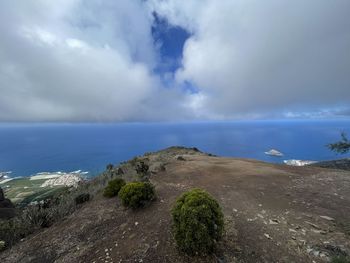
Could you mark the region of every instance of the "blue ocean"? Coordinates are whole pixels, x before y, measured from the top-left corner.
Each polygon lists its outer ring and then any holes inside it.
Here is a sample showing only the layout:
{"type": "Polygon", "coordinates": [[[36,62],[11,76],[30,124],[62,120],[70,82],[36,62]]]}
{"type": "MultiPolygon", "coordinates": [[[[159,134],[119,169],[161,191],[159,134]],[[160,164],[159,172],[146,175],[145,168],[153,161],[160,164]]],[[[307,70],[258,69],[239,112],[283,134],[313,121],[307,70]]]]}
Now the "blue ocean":
{"type": "Polygon", "coordinates": [[[0,124],[0,172],[12,171],[11,176],[29,176],[41,172],[55,172],[59,171],[68,172],[78,170],[88,171],[93,176],[104,170],[106,164],[111,163],[115,164],[146,152],[155,151],[174,145],[181,146],[196,147],[203,151],[222,156],[253,158],[270,162],[282,162],[286,159],[317,160],[326,160],[346,157],[350,155],[338,155],[328,150],[326,144],[339,140],[341,131],[350,134],[350,121],[311,121],[246,121],[224,122],[172,123],[133,123],[111,124],[0,124]],[[284,157],[273,157],[263,153],[273,148],[283,153],[284,157]]]}

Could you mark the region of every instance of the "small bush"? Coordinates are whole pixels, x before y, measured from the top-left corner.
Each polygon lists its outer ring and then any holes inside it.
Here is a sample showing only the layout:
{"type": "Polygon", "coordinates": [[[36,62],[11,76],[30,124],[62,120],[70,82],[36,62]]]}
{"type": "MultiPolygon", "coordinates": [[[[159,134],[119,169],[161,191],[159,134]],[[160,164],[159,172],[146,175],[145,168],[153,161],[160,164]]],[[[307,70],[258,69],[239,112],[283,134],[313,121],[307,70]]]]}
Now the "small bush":
{"type": "Polygon", "coordinates": [[[136,169],[135,167],[137,174],[138,174],[141,181],[148,181],[148,177],[147,176],[149,173],[149,167],[144,161],[140,161],[140,162],[136,164],[136,169]]]}
{"type": "Polygon", "coordinates": [[[123,175],[124,173],[123,169],[119,167],[117,170],[117,175],[123,175]]]}
{"type": "Polygon", "coordinates": [[[154,188],[151,183],[141,182],[131,182],[133,183],[129,183],[122,187],[118,195],[122,201],[123,205],[127,207],[136,208],[142,207],[144,206],[155,198],[155,193],[154,188]]]}
{"type": "Polygon", "coordinates": [[[22,238],[33,232],[37,229],[37,226],[32,225],[30,222],[26,221],[21,218],[12,218],[14,219],[6,220],[0,220],[0,240],[4,242],[3,250],[11,246],[17,242],[22,238]]]}
{"type": "Polygon", "coordinates": [[[183,156],[179,156],[178,155],[177,160],[182,161],[186,161],[186,160],[183,156]]]}
{"type": "Polygon", "coordinates": [[[222,237],[224,227],[223,214],[217,201],[209,194],[205,191],[200,189],[194,189],[181,195],[177,200],[172,210],[173,224],[173,233],[177,244],[180,250],[190,255],[212,253],[218,240],[222,237]]]}
{"type": "Polygon", "coordinates": [[[79,195],[75,198],[75,201],[76,205],[82,204],[90,200],[90,194],[86,193],[83,193],[79,195]]]}
{"type": "Polygon", "coordinates": [[[111,171],[113,168],[114,167],[113,164],[108,164],[106,167],[107,172],[108,171],[111,171]]]}
{"type": "Polygon", "coordinates": [[[0,240],[0,252],[4,250],[5,249],[5,245],[6,245],[5,241],[0,240]]]}
{"type": "Polygon", "coordinates": [[[123,179],[119,178],[115,179],[114,179],[108,182],[108,184],[104,191],[104,196],[107,197],[112,197],[117,196],[121,188],[125,185],[125,181],[123,179]]]}
{"type": "Polygon", "coordinates": [[[338,257],[333,257],[331,261],[331,263],[350,263],[350,259],[349,257],[341,256],[336,256],[338,257]]]}

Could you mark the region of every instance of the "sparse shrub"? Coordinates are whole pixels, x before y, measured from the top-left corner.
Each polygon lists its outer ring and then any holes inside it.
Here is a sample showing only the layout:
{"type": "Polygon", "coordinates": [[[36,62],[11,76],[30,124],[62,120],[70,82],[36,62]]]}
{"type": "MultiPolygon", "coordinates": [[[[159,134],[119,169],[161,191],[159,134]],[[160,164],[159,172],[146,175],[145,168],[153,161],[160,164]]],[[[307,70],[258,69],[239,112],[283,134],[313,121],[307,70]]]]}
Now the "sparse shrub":
{"type": "Polygon", "coordinates": [[[178,156],[177,159],[179,161],[186,161],[186,159],[182,156],[178,156]]]}
{"type": "Polygon", "coordinates": [[[140,161],[136,166],[136,172],[139,174],[146,174],[148,172],[149,168],[150,167],[146,164],[145,163],[144,161],[140,161]]]}
{"type": "Polygon", "coordinates": [[[135,157],[128,162],[133,166],[135,166],[139,160],[139,157],[135,156],[137,157],[135,157]]]}
{"type": "Polygon", "coordinates": [[[140,162],[136,164],[136,169],[135,167],[137,174],[138,174],[140,179],[142,180],[140,181],[148,181],[148,177],[147,176],[149,173],[149,167],[144,161],[140,161],[140,162]]]}
{"type": "Polygon", "coordinates": [[[129,183],[122,187],[118,195],[122,201],[123,205],[127,207],[136,208],[143,207],[155,198],[155,193],[153,185],[149,183],[145,182],[131,182],[133,183],[129,183]]]}
{"type": "Polygon", "coordinates": [[[22,238],[33,232],[35,228],[31,226],[29,222],[25,221],[21,218],[12,218],[14,219],[6,220],[0,220],[0,240],[4,242],[2,250],[3,249],[4,249],[11,246],[21,239],[22,238]]]}
{"type": "Polygon", "coordinates": [[[108,184],[104,191],[104,196],[107,197],[112,197],[117,196],[121,188],[125,185],[125,181],[124,180],[120,178],[116,178],[108,182],[108,184]]]}
{"type": "Polygon", "coordinates": [[[86,193],[83,193],[79,195],[75,198],[75,202],[77,205],[82,204],[90,200],[90,194],[86,193]]]}
{"type": "Polygon", "coordinates": [[[108,179],[106,175],[102,174],[85,184],[79,185],[77,189],[73,189],[61,191],[48,199],[37,202],[27,205],[30,201],[24,203],[23,207],[18,208],[17,216],[8,220],[0,220],[0,241],[5,241],[5,248],[11,247],[21,239],[38,230],[44,227],[49,227],[54,223],[61,220],[75,211],[77,207],[76,197],[83,193],[89,194],[90,198],[98,194],[101,190],[105,188],[105,180],[108,179]]]}
{"type": "Polygon", "coordinates": [[[338,257],[333,257],[331,261],[331,263],[350,263],[350,258],[345,256],[336,256],[338,257]]]}
{"type": "Polygon", "coordinates": [[[5,248],[5,243],[6,245],[5,241],[1,240],[0,241],[0,252],[4,250],[5,248]]]}
{"type": "Polygon", "coordinates": [[[117,170],[117,175],[123,175],[124,173],[123,169],[119,167],[117,170]]]}
{"type": "Polygon", "coordinates": [[[57,215],[55,210],[53,209],[47,208],[43,208],[39,206],[35,206],[31,207],[28,207],[28,208],[24,210],[22,215],[25,222],[28,222],[28,224],[37,227],[42,227],[44,228],[49,227],[53,224],[55,220],[57,215]]]}
{"type": "Polygon", "coordinates": [[[224,227],[223,214],[218,203],[210,194],[203,190],[199,189],[194,189],[181,195],[177,200],[172,210],[173,224],[173,233],[177,244],[180,250],[190,255],[212,253],[218,240],[222,237],[224,227]]]}
{"type": "Polygon", "coordinates": [[[107,172],[108,171],[111,171],[113,168],[113,164],[108,164],[106,167],[107,172]]]}
{"type": "Polygon", "coordinates": [[[338,257],[333,257],[331,261],[331,263],[350,263],[350,259],[349,257],[341,256],[336,256],[338,257]]]}
{"type": "Polygon", "coordinates": [[[329,144],[327,146],[330,150],[340,154],[345,154],[349,152],[350,150],[350,142],[345,133],[343,133],[345,132],[341,133],[341,140],[335,143],[329,144]]]}

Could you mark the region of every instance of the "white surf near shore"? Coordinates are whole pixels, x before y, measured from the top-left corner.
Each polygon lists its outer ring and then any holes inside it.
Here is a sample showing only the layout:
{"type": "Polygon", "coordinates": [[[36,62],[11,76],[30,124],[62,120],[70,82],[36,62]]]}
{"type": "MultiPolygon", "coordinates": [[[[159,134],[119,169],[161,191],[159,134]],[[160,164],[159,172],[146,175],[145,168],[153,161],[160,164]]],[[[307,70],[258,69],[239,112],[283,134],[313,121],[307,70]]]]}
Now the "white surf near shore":
{"type": "Polygon", "coordinates": [[[77,187],[80,182],[85,180],[85,175],[89,173],[90,172],[79,170],[75,171],[69,172],[60,172],[62,171],[54,172],[41,172],[29,177],[11,177],[7,176],[12,172],[0,172],[1,177],[0,178],[0,185],[2,185],[10,181],[17,179],[24,179],[26,178],[31,181],[40,180],[44,180],[44,181],[41,186],[42,187],[59,186],[77,187]]]}
{"type": "Polygon", "coordinates": [[[0,180],[4,179],[8,179],[10,174],[13,172],[11,171],[8,171],[4,172],[0,172],[0,180]]]}
{"type": "Polygon", "coordinates": [[[8,182],[16,178],[7,178],[9,179],[0,180],[0,184],[3,184],[8,182]]]}
{"type": "Polygon", "coordinates": [[[13,172],[11,171],[7,171],[5,172],[0,172],[0,184],[6,183],[7,182],[12,180],[14,179],[9,177],[9,175],[13,172]]]}
{"type": "Polygon", "coordinates": [[[317,163],[317,161],[303,160],[292,159],[288,160],[284,160],[283,162],[287,165],[294,166],[303,166],[315,163],[317,163]]]}
{"type": "Polygon", "coordinates": [[[30,180],[38,180],[47,179],[51,179],[59,177],[63,175],[64,174],[60,172],[52,173],[45,172],[43,173],[39,173],[36,175],[30,177],[30,180]]]}

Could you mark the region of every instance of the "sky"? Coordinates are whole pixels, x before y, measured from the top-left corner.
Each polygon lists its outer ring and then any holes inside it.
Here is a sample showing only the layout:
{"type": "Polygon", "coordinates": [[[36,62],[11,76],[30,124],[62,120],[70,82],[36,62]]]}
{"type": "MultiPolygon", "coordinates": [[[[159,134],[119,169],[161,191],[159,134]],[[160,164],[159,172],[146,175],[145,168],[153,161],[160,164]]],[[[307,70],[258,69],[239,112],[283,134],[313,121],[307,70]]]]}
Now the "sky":
{"type": "Polygon", "coordinates": [[[326,119],[350,117],[350,21],[349,17],[350,1],[346,0],[265,0],[103,0],[25,0],[0,0],[0,122],[112,122],[222,120],[249,119],[326,119]]]}

